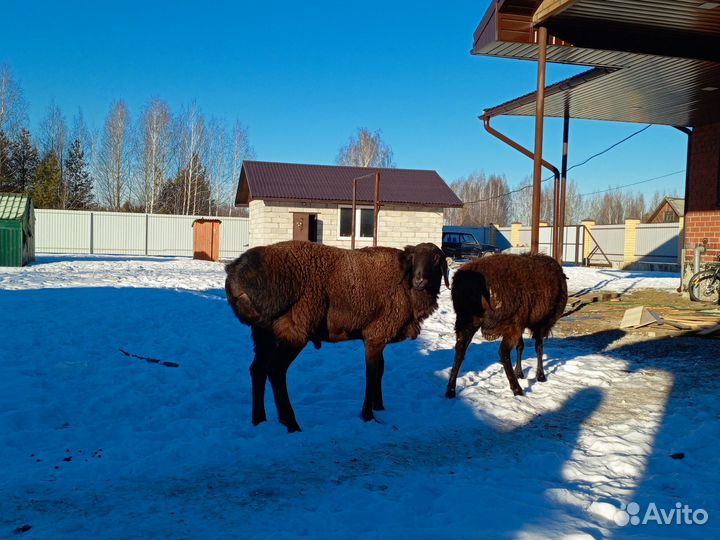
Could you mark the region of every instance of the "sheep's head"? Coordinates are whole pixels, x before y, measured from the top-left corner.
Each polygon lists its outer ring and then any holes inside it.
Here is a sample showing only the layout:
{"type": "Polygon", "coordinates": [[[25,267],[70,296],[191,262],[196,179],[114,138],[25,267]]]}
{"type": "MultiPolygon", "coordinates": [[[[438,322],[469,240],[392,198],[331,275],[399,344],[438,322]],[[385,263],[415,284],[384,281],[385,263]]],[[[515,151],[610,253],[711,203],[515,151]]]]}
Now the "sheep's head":
{"type": "Polygon", "coordinates": [[[408,265],[408,269],[411,286],[417,290],[426,290],[435,294],[440,290],[441,277],[446,285],[449,289],[448,268],[447,261],[445,255],[435,244],[429,243],[424,243],[414,246],[405,246],[405,255],[408,265]]]}

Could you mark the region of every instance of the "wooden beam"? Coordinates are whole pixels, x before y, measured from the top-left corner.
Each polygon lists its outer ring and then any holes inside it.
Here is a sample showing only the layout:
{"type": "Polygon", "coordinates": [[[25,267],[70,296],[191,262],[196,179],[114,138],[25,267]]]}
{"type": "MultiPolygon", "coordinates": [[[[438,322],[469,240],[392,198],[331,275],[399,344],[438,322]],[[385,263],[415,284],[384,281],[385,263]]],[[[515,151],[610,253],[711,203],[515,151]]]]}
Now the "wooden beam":
{"type": "Polygon", "coordinates": [[[552,17],[555,16],[574,4],[576,0],[543,0],[542,2],[533,15],[532,22],[533,26],[540,25],[552,17]]]}

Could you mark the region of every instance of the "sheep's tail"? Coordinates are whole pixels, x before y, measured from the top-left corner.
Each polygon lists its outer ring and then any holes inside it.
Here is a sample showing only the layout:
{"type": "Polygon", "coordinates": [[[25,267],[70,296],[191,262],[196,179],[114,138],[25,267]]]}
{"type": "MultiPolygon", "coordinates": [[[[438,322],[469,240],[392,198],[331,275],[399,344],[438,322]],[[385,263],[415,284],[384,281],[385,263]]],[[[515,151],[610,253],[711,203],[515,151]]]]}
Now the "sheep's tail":
{"type": "Polygon", "coordinates": [[[227,274],[225,288],[228,302],[236,315],[240,321],[246,324],[251,325],[258,322],[262,317],[256,308],[247,292],[245,283],[248,272],[252,265],[257,262],[252,260],[255,254],[252,251],[247,253],[226,265],[225,268],[227,274]]]}

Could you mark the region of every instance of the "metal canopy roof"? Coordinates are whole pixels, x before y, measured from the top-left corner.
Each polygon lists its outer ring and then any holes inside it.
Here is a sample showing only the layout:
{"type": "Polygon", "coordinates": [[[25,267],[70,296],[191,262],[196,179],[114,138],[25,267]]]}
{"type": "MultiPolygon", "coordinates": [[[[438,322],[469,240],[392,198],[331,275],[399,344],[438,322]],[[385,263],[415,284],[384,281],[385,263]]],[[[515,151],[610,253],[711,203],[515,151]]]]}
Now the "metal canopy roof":
{"type": "MultiPolygon", "coordinates": [[[[589,119],[685,126],[693,126],[720,121],[720,7],[705,9],[703,0],[649,0],[640,2],[629,0],[494,0],[475,34],[474,54],[531,59],[538,57],[532,14],[547,26],[552,38],[548,47],[548,61],[593,66],[597,68],[548,87],[546,91],[545,116],[563,117],[567,108],[571,117],[589,119]]],[[[534,116],[536,95],[532,93],[485,111],[490,117],[502,114],[534,116]]]]}
{"type": "MultiPolygon", "coordinates": [[[[720,64],[671,58],[650,57],[632,67],[616,69],[596,68],[547,87],[545,97],[545,117],[563,117],[567,106],[570,117],[576,118],[680,126],[693,126],[720,121],[720,64]]],[[[535,92],[483,111],[490,116],[504,115],[535,116],[535,92]]]]}

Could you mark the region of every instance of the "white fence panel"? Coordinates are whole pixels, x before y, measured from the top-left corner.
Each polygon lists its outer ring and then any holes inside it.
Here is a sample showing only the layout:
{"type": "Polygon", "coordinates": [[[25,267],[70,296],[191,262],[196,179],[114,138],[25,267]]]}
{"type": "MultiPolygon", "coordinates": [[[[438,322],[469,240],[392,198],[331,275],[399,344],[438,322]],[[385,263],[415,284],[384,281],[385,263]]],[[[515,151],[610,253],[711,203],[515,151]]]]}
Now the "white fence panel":
{"type": "Polygon", "coordinates": [[[233,258],[237,257],[247,249],[249,244],[249,220],[246,218],[222,218],[220,237],[220,258],[233,258]]]}
{"type": "Polygon", "coordinates": [[[519,245],[524,246],[529,248],[531,243],[531,231],[530,227],[521,227],[519,235],[519,245]]]}
{"type": "MultiPolygon", "coordinates": [[[[193,223],[196,218],[191,216],[150,215],[148,225],[151,232],[148,237],[148,255],[154,255],[193,256],[193,223]]],[[[221,223],[221,239],[224,232],[223,227],[221,223]]]]}
{"type": "MultiPolygon", "coordinates": [[[[36,217],[35,236],[37,253],[58,253],[138,255],[193,256],[193,221],[201,216],[188,216],[137,214],[112,212],[69,211],[37,209],[35,213],[36,217]]],[[[235,258],[246,250],[249,242],[249,218],[232,218],[220,217],[220,258],[235,258]]]]}
{"type": "MultiPolygon", "coordinates": [[[[593,226],[591,230],[592,238],[589,239],[591,252],[595,247],[595,241],[611,262],[622,262],[624,258],[625,227],[623,223],[618,225],[599,225],[593,226]]],[[[590,264],[608,264],[600,251],[598,249],[590,259],[590,264]]]]}
{"type": "Polygon", "coordinates": [[[676,223],[662,223],[660,224],[641,224],[636,226],[636,247],[635,256],[639,262],[654,262],[677,263],[679,254],[679,225],[676,223]]]}
{"type": "Polygon", "coordinates": [[[146,244],[147,240],[146,233],[147,218],[145,214],[138,214],[107,212],[94,212],[93,217],[93,253],[116,254],[146,255],[146,244]]]}
{"type": "Polygon", "coordinates": [[[35,228],[35,245],[37,253],[66,253],[71,254],[75,253],[82,254],[91,252],[91,216],[89,212],[51,210],[35,210],[36,223],[35,228]]]}

